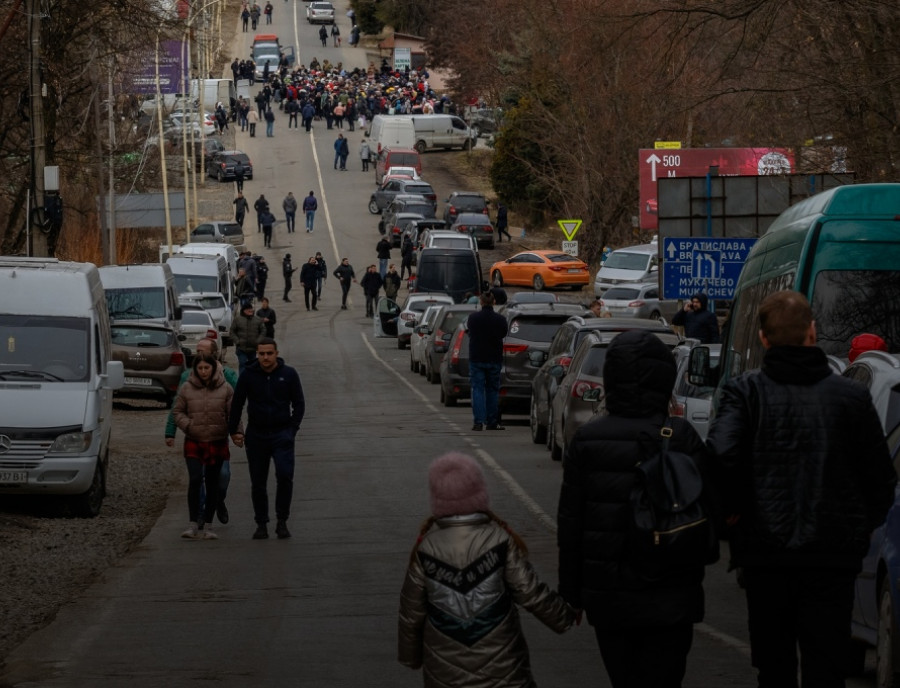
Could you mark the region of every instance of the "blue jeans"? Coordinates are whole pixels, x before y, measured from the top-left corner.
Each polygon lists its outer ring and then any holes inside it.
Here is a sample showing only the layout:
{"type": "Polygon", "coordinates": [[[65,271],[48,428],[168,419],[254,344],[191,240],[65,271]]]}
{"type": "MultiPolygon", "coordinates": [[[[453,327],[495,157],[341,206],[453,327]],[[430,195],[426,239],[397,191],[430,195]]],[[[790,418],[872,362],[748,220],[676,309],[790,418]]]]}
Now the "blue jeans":
{"type": "Polygon", "coordinates": [[[236,354],[239,364],[239,375],[242,373],[248,364],[256,360],[256,352],[246,352],[236,348],[236,354]]]}
{"type": "Polygon", "coordinates": [[[293,489],[295,434],[292,428],[271,432],[256,431],[252,427],[247,430],[246,438],[246,452],[251,483],[251,495],[254,512],[254,518],[257,524],[266,524],[269,520],[268,512],[269,504],[267,489],[270,461],[274,462],[276,480],[275,513],[277,521],[287,520],[289,516],[293,489]]]}
{"type": "Polygon", "coordinates": [[[306,211],[306,225],[307,231],[312,231],[314,222],[315,210],[306,211]]]}
{"type": "Polygon", "coordinates": [[[291,212],[285,211],[285,217],[287,226],[287,230],[289,233],[293,233],[295,229],[295,218],[296,212],[291,212]]]}
{"type": "Polygon", "coordinates": [[[274,123],[273,121],[267,121],[266,124],[266,136],[268,137],[272,137],[273,135],[274,123]]]}
{"type": "Polygon", "coordinates": [[[387,273],[388,266],[389,260],[388,258],[379,258],[379,272],[383,281],[387,273]]]}
{"type": "Polygon", "coordinates": [[[469,371],[473,416],[473,423],[478,424],[496,425],[499,421],[499,399],[501,364],[495,363],[469,362],[469,371]]]}

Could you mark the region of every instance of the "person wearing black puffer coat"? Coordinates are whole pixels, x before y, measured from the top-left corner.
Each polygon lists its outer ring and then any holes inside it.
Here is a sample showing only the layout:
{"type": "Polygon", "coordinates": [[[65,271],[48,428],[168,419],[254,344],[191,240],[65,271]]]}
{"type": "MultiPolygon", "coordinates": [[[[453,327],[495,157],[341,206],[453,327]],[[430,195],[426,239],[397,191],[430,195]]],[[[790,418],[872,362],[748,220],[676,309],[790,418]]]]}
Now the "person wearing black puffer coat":
{"type": "Polygon", "coordinates": [[[758,669],[758,686],[797,686],[798,646],[803,687],[843,688],[856,575],[866,554],[872,530],[881,524],[893,502],[896,478],[879,418],[866,387],[832,372],[824,351],[816,346],[816,331],[809,302],[800,292],[784,291],[769,295],[759,306],[760,340],[766,350],[761,369],[748,372],[725,383],[708,438],[714,472],[727,516],[732,567],[740,567],[746,594],[753,665],[758,669]]]}
{"type": "Polygon", "coordinates": [[[697,339],[703,344],[719,343],[719,330],[717,316],[707,309],[708,305],[708,296],[703,293],[697,293],[685,304],[684,309],[676,313],[672,319],[672,325],[684,327],[684,337],[697,339]]]}
{"type": "MultiPolygon", "coordinates": [[[[613,688],[676,688],[681,686],[692,641],[694,624],[704,617],[703,565],[655,582],[647,582],[630,565],[626,549],[632,509],[630,499],[637,480],[636,463],[654,452],[662,426],[667,420],[667,408],[676,377],[676,367],[670,347],[648,331],[634,330],[621,333],[609,344],[603,370],[608,415],[595,417],[577,430],[564,461],[564,473],[558,509],[559,592],[574,608],[585,611],[594,631],[613,688]]],[[[670,450],[692,455],[702,469],[706,459],[705,446],[692,427],[681,419],[673,418],[670,450]]]]}

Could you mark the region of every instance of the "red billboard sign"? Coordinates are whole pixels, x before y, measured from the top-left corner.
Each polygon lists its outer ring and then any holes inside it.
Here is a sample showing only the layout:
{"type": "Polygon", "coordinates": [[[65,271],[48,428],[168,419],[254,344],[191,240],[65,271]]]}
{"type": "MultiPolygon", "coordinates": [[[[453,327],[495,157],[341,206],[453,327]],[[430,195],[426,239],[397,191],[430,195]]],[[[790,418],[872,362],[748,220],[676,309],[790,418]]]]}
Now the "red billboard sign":
{"type": "Polygon", "coordinates": [[[696,148],[692,149],[640,149],[639,154],[640,203],[640,227],[645,230],[655,230],[657,226],[657,179],[664,177],[704,177],[713,167],[719,176],[750,176],[793,173],[794,169],[794,159],[792,151],[782,148],[696,148]]]}

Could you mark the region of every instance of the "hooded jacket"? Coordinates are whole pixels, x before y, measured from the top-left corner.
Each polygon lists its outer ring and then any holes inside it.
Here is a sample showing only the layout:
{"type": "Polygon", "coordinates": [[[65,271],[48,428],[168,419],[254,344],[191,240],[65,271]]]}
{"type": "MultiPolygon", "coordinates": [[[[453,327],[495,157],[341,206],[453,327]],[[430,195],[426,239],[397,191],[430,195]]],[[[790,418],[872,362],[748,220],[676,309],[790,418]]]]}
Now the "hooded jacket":
{"type": "Polygon", "coordinates": [[[246,352],[252,351],[256,350],[259,338],[265,336],[265,325],[262,320],[254,314],[247,315],[242,310],[240,314],[235,317],[230,328],[230,333],[235,342],[236,348],[246,352]]]}
{"type": "Polygon", "coordinates": [[[228,419],[234,390],[224,377],[222,366],[217,364],[216,371],[207,386],[192,372],[179,390],[173,410],[173,417],[176,425],[189,438],[196,441],[205,442],[219,441],[228,438],[228,419]]]}
{"type": "Polygon", "coordinates": [[[719,343],[719,336],[718,320],[714,313],[707,310],[708,304],[707,294],[699,293],[693,296],[700,302],[701,308],[697,311],[688,311],[680,310],[672,317],[672,324],[683,327],[685,337],[699,340],[702,344],[719,343]]]}
{"type": "Polygon", "coordinates": [[[524,607],[555,632],[562,633],[574,622],[574,612],[537,575],[508,532],[485,513],[437,518],[436,525],[422,539],[412,557],[402,589],[399,619],[399,662],[412,668],[423,667],[425,688],[503,688],[508,687],[533,688],[528,651],[516,605],[524,607]]]}
{"type": "MultiPolygon", "coordinates": [[[[704,566],[649,584],[633,571],[627,557],[628,534],[631,521],[631,493],[637,482],[636,464],[656,450],[660,430],[667,418],[667,408],[677,373],[672,351],[653,334],[636,329],[621,333],[609,345],[604,365],[605,404],[609,415],[596,417],[577,430],[566,456],[558,512],[558,529],[560,593],[573,607],[586,609],[590,624],[604,628],[663,626],[701,621],[705,610],[702,585],[704,566]]],[[[703,443],[690,425],[673,417],[670,449],[692,455],[702,467],[706,457],[703,443]]]]}
{"type": "Polygon", "coordinates": [[[866,387],[832,372],[824,352],[817,347],[783,346],[767,350],[761,369],[738,376],[725,385],[707,441],[715,458],[713,464],[723,502],[731,513],[740,516],[730,534],[732,566],[807,566],[858,571],[873,529],[882,523],[893,501],[896,479],[879,419],[866,387]]]}

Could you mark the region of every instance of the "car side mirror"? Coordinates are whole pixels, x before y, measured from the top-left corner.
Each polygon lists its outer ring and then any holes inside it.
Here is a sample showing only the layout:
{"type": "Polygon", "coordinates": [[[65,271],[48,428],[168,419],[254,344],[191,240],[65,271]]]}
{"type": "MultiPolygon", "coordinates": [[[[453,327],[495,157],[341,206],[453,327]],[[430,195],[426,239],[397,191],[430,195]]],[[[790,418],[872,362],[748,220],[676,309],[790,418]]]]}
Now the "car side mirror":
{"type": "Polygon", "coordinates": [[[695,346],[690,352],[688,371],[688,380],[692,385],[709,387],[717,385],[718,369],[712,369],[711,365],[709,348],[705,346],[695,346]]]}
{"type": "Polygon", "coordinates": [[[223,325],[219,324],[218,329],[220,332],[227,332],[227,328],[223,325]]]}
{"type": "Polygon", "coordinates": [[[588,402],[599,402],[603,400],[604,396],[604,391],[600,386],[595,388],[591,389],[584,392],[581,397],[582,400],[588,402]]]}

